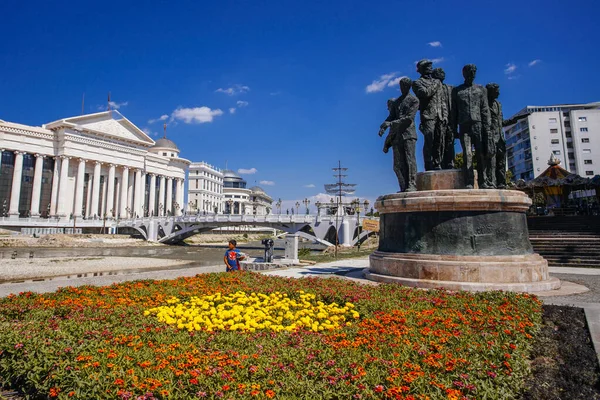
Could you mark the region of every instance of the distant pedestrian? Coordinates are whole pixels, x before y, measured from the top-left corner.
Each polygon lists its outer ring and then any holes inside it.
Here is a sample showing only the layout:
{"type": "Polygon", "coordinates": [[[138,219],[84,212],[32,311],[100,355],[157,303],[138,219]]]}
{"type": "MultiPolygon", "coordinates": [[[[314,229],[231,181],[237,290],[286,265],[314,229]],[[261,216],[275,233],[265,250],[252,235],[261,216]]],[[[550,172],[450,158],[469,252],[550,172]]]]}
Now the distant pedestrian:
{"type": "Polygon", "coordinates": [[[229,272],[240,270],[243,270],[239,262],[239,261],[245,259],[245,255],[244,255],[236,248],[237,244],[236,240],[230,240],[228,243],[228,249],[225,253],[224,257],[224,261],[226,266],[226,271],[229,272]]]}

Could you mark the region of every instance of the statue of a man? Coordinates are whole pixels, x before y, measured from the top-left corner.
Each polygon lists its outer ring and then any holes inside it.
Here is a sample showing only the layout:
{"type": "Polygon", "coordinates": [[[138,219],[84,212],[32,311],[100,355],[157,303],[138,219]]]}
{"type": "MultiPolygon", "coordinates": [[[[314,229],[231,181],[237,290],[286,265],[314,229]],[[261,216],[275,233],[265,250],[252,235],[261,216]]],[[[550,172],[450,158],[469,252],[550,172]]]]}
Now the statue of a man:
{"type": "Polygon", "coordinates": [[[477,69],[474,64],[466,64],[462,70],[464,83],[452,89],[452,114],[450,119],[452,124],[452,130],[459,135],[463,152],[466,188],[470,189],[474,188],[473,146],[477,157],[478,171],[478,180],[479,188],[483,189],[490,188],[485,179],[485,154],[487,149],[483,145],[489,131],[491,122],[486,89],[480,85],[474,84],[477,69]]]}
{"type": "Polygon", "coordinates": [[[409,92],[413,82],[409,77],[403,77],[399,83],[402,95],[398,98],[394,100],[388,101],[388,107],[389,113],[388,117],[382,124],[379,131],[381,137],[389,126],[390,130],[383,149],[384,153],[387,153],[391,145],[393,152],[394,171],[396,174],[401,191],[409,192],[416,190],[416,157],[415,153],[417,136],[414,121],[419,105],[419,100],[409,92]]]}
{"type": "Polygon", "coordinates": [[[454,169],[454,160],[455,156],[454,143],[455,138],[451,128],[450,119],[450,113],[452,108],[451,103],[451,93],[454,86],[444,84],[445,76],[446,78],[445,71],[441,68],[435,68],[432,73],[432,77],[439,80],[442,84],[442,102],[446,106],[442,108],[442,123],[441,127],[442,131],[444,145],[441,165],[442,169],[454,169]]]}
{"type": "Polygon", "coordinates": [[[489,136],[496,153],[492,155],[488,152],[487,162],[486,168],[488,175],[487,181],[491,182],[494,187],[501,188],[506,188],[506,147],[503,129],[504,124],[501,103],[497,100],[500,93],[498,84],[489,82],[486,86],[491,119],[490,134],[489,136]]]}
{"type": "Polygon", "coordinates": [[[442,101],[442,85],[440,81],[432,77],[432,62],[428,60],[422,60],[417,63],[417,72],[422,75],[418,80],[414,81],[412,88],[419,101],[420,107],[420,130],[424,136],[423,155],[425,170],[440,170],[442,166],[443,150],[444,146],[442,128],[442,124],[445,106],[442,101]]]}

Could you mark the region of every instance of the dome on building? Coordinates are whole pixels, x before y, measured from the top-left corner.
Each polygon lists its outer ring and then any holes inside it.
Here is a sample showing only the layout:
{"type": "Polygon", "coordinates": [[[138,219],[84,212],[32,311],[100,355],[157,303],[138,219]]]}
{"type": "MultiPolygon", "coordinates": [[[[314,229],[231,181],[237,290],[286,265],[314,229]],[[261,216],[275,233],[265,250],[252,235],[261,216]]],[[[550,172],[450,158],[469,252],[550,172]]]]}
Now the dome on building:
{"type": "Polygon", "coordinates": [[[180,151],[176,144],[172,141],[171,140],[166,138],[167,137],[164,137],[157,140],[152,148],[166,148],[174,150],[178,152],[180,151]]]}
{"type": "Polygon", "coordinates": [[[240,176],[233,171],[231,170],[223,170],[223,177],[224,179],[231,178],[238,179],[242,179],[240,176]]]}
{"type": "Polygon", "coordinates": [[[261,187],[257,186],[254,186],[249,189],[252,190],[250,191],[263,193],[267,194],[266,193],[261,187]]]}

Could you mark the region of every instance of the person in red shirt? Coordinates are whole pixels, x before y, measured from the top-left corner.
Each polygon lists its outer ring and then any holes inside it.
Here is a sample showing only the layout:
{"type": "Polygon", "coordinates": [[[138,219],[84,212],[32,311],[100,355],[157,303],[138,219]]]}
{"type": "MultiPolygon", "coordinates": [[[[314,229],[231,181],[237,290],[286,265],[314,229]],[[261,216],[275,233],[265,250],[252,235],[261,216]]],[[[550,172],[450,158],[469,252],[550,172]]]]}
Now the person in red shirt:
{"type": "Polygon", "coordinates": [[[230,240],[228,244],[228,249],[225,253],[224,257],[224,261],[226,266],[226,271],[229,272],[240,270],[243,270],[239,262],[239,261],[245,259],[245,255],[243,254],[236,248],[237,244],[236,240],[230,240]]]}

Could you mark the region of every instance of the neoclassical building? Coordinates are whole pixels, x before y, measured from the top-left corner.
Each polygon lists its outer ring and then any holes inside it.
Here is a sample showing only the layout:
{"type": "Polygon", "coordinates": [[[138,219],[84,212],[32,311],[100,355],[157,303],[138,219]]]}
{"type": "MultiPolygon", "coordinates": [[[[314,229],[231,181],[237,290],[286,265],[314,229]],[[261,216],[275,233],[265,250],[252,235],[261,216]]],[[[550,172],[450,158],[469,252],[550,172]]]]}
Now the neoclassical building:
{"type": "Polygon", "coordinates": [[[229,170],[223,170],[224,214],[265,215],[271,213],[271,206],[273,199],[261,188],[257,186],[246,188],[247,182],[233,171],[229,170]]]}
{"type": "Polygon", "coordinates": [[[205,162],[194,162],[189,166],[188,185],[188,211],[193,214],[200,213],[223,213],[223,173],[217,168],[205,162]]]}
{"type": "Polygon", "coordinates": [[[73,218],[125,218],[162,215],[180,215],[184,205],[184,182],[190,161],[179,157],[179,150],[173,142],[165,137],[155,141],[116,110],[62,119],[37,127],[8,122],[0,120],[0,204],[2,215],[11,218],[32,217],[68,219],[73,218]]]}

